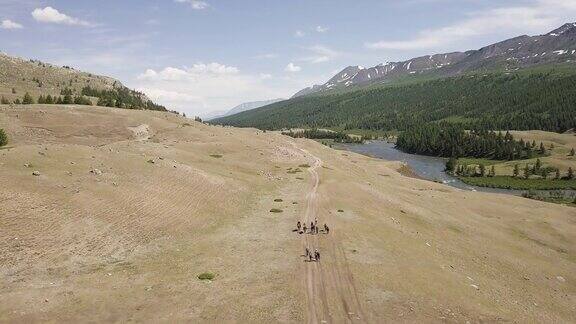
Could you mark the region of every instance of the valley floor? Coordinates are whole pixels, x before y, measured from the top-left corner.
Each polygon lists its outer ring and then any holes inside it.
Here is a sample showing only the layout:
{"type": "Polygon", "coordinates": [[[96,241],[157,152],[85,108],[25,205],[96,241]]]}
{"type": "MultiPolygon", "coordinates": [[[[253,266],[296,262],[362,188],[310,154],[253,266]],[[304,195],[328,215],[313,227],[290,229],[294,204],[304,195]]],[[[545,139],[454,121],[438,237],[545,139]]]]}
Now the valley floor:
{"type": "Polygon", "coordinates": [[[439,184],[400,175],[398,164],[331,149],[311,140],[293,139],[276,133],[205,125],[168,113],[74,106],[0,106],[0,123],[12,140],[0,155],[0,322],[120,322],[133,321],[362,323],[393,322],[543,322],[568,323],[576,321],[576,209],[517,197],[461,191],[439,184]],[[317,220],[330,226],[330,234],[311,235],[294,233],[296,222],[317,220]],[[304,248],[319,248],[321,262],[305,262],[304,248]],[[213,281],[202,281],[196,277],[205,271],[217,275],[213,281]]]}

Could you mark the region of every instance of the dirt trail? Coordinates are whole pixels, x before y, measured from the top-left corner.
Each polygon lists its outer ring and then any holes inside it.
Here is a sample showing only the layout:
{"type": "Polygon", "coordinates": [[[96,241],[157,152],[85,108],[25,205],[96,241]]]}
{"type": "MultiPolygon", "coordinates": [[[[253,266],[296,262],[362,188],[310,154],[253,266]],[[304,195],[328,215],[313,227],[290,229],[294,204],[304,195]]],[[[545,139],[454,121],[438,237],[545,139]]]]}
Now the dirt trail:
{"type": "MultiPolygon", "coordinates": [[[[317,248],[322,256],[321,262],[304,262],[304,274],[307,298],[307,305],[308,311],[307,318],[310,323],[328,323],[337,322],[358,323],[367,321],[363,313],[358,299],[353,277],[348,265],[346,257],[337,234],[332,230],[329,235],[320,234],[316,235],[302,234],[303,250],[309,248],[312,252],[317,248]]],[[[318,225],[322,226],[326,221],[320,212],[320,205],[318,197],[318,188],[321,181],[317,170],[322,166],[322,160],[302,148],[304,153],[314,159],[314,163],[308,170],[311,176],[311,188],[307,195],[307,204],[302,223],[308,225],[318,219],[318,225]]]]}

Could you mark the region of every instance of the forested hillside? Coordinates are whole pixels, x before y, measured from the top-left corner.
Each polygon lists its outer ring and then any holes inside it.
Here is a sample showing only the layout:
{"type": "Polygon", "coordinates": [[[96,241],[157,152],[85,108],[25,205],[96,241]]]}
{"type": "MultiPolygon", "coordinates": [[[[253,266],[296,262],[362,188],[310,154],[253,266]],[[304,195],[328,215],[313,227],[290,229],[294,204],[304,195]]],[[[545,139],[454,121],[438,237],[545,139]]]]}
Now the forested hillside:
{"type": "Polygon", "coordinates": [[[401,85],[386,85],[330,95],[300,97],[212,121],[219,124],[268,129],[295,128],[299,127],[314,128],[324,128],[365,129],[389,131],[394,130],[402,131],[418,125],[443,121],[460,124],[460,126],[469,129],[507,129],[524,130],[535,129],[560,132],[576,127],[576,69],[573,64],[540,68],[512,72],[496,72],[480,74],[469,74],[456,77],[417,82],[401,85]]]}
{"type": "Polygon", "coordinates": [[[67,66],[61,67],[35,60],[28,60],[0,53],[0,104],[67,104],[96,105],[131,109],[168,110],[163,106],[155,103],[144,94],[125,86],[119,81],[112,78],[79,71],[67,66]]]}

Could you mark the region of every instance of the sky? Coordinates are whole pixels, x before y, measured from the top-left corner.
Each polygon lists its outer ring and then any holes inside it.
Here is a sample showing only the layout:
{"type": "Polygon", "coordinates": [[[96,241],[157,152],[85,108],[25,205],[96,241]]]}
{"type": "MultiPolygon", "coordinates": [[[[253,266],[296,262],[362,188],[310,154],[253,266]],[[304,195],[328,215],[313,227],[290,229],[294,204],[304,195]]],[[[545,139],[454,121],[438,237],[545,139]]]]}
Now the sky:
{"type": "Polygon", "coordinates": [[[576,21],[576,0],[353,0],[107,0],[91,1],[69,0],[0,0],[0,51],[16,56],[39,60],[117,78],[128,87],[142,91],[156,102],[189,115],[208,116],[246,102],[289,97],[305,87],[326,82],[330,77],[349,65],[373,66],[380,63],[406,60],[417,56],[478,48],[513,36],[543,34],[565,23],[576,21]]]}

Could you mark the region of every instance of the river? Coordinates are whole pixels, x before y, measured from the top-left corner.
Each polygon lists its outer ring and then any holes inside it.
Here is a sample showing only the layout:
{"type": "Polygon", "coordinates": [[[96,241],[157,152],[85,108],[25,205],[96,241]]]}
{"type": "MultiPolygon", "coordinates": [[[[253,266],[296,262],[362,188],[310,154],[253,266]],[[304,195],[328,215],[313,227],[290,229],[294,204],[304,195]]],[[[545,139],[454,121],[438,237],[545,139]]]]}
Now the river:
{"type": "Polygon", "coordinates": [[[368,141],[363,144],[336,144],[334,148],[342,149],[365,155],[390,161],[400,161],[406,163],[412,170],[416,174],[422,178],[443,183],[461,189],[471,191],[476,191],[517,195],[521,195],[526,190],[515,190],[492,188],[473,186],[466,184],[457,178],[450,175],[444,172],[445,166],[447,159],[444,158],[410,154],[401,151],[395,148],[395,144],[384,141],[368,141]]]}

